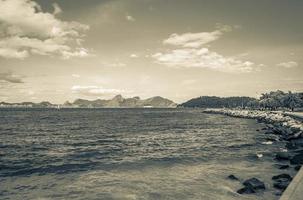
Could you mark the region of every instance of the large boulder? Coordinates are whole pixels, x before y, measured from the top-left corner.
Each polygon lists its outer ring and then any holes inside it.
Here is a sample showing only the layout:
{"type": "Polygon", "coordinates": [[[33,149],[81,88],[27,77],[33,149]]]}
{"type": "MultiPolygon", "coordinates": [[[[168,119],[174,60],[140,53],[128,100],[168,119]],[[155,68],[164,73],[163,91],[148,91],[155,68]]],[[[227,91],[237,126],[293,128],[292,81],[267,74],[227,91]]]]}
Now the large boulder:
{"type": "Polygon", "coordinates": [[[263,182],[256,178],[252,178],[250,179],[249,179],[243,182],[243,185],[250,188],[254,190],[260,190],[258,189],[264,190],[265,188],[265,184],[263,182]]]}
{"type": "Polygon", "coordinates": [[[285,180],[290,181],[292,180],[292,177],[290,175],[286,174],[282,174],[274,176],[273,175],[272,179],[278,181],[285,181],[283,180],[287,181],[285,180]]]}
{"type": "Polygon", "coordinates": [[[273,184],[274,188],[275,188],[279,189],[283,191],[287,188],[290,183],[290,181],[284,181],[280,182],[276,182],[273,184]]]}
{"type": "Polygon", "coordinates": [[[243,182],[244,187],[238,190],[237,193],[242,194],[248,194],[255,193],[259,190],[264,190],[265,188],[265,184],[263,182],[256,178],[252,178],[250,179],[249,179],[243,182]]]}
{"type": "Polygon", "coordinates": [[[286,174],[279,174],[281,175],[274,176],[271,178],[275,181],[273,185],[274,187],[283,191],[285,190],[292,180],[292,177],[290,175],[286,174]]]}
{"type": "Polygon", "coordinates": [[[244,187],[240,189],[236,192],[238,193],[241,194],[249,194],[256,193],[256,191],[248,187],[244,187]]]}

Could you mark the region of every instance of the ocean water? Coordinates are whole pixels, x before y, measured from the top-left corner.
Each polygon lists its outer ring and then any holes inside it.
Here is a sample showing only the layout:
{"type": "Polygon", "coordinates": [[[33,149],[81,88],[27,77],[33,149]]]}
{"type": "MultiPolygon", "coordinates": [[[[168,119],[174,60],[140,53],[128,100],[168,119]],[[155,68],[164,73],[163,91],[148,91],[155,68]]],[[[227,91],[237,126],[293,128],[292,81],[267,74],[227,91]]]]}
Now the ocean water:
{"type": "Polygon", "coordinates": [[[276,142],[270,145],[264,143],[267,136],[257,129],[261,129],[265,124],[257,124],[255,120],[234,118],[221,115],[205,114],[200,110],[188,109],[63,109],[59,110],[45,109],[24,110],[20,109],[1,109],[0,114],[0,199],[123,199],[197,199],[214,200],[253,199],[278,199],[277,192],[272,186],[271,176],[284,172],[275,167],[274,153],[284,148],[283,142],[276,142]],[[240,195],[235,192],[240,188],[242,181],[252,177],[256,177],[265,182],[267,189],[261,193],[249,195],[240,195]],[[225,178],[231,174],[236,175],[241,181],[234,181],[225,178]],[[258,159],[257,154],[263,156],[258,159]]]}

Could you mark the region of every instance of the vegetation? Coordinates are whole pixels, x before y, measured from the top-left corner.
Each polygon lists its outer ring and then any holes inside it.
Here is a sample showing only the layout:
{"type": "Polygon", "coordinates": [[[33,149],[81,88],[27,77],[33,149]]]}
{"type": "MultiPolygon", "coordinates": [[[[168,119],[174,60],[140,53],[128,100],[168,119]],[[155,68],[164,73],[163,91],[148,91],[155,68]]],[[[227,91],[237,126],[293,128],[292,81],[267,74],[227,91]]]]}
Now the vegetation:
{"type": "Polygon", "coordinates": [[[249,97],[224,97],[208,96],[204,96],[192,99],[178,106],[181,107],[189,107],[212,108],[221,108],[226,107],[228,108],[243,107],[258,109],[267,109],[271,110],[282,109],[286,108],[292,110],[296,108],[303,108],[303,93],[299,93],[285,92],[278,90],[267,93],[262,94],[260,98],[258,99],[253,98],[249,97]]]}

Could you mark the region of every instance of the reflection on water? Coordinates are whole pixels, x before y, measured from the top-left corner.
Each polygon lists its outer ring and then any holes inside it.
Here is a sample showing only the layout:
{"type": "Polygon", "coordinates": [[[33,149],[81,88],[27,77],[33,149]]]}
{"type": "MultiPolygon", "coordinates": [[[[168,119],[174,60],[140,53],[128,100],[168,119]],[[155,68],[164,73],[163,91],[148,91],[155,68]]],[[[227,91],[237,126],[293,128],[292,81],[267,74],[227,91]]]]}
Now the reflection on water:
{"type": "Polygon", "coordinates": [[[254,120],[233,118],[217,115],[204,114],[199,110],[177,109],[75,109],[71,110],[1,110],[0,123],[0,197],[4,199],[130,199],[258,199],[278,199],[271,185],[271,176],[280,172],[273,166],[272,153],[283,147],[283,143],[276,143],[269,145],[265,143],[265,135],[255,131],[262,125],[257,125],[254,120]],[[242,196],[234,192],[241,187],[240,182],[227,180],[228,174],[234,174],[243,179],[254,177],[258,177],[266,183],[268,188],[264,194],[242,196]],[[263,154],[263,158],[257,158],[256,153],[263,154]]]}

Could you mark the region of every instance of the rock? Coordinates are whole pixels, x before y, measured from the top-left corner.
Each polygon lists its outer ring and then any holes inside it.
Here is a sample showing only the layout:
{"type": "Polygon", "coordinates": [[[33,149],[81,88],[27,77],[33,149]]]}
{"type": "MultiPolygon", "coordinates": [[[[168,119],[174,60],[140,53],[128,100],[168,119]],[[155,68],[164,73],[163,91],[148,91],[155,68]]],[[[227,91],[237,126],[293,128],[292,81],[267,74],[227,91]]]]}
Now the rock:
{"type": "Polygon", "coordinates": [[[255,193],[257,192],[249,187],[244,187],[240,189],[237,191],[237,193],[242,194],[250,194],[255,193]]]}
{"type": "Polygon", "coordinates": [[[276,188],[284,191],[288,186],[290,183],[290,181],[283,181],[281,182],[276,182],[272,185],[276,188]]]}
{"type": "Polygon", "coordinates": [[[281,175],[273,176],[272,178],[273,180],[282,182],[285,181],[291,181],[292,179],[292,177],[290,175],[286,174],[279,174],[281,175]]]}
{"type": "Polygon", "coordinates": [[[250,189],[254,190],[263,189],[264,191],[265,187],[265,184],[263,182],[256,178],[252,178],[250,179],[249,179],[243,182],[243,185],[250,188],[250,189]]]}
{"type": "Polygon", "coordinates": [[[297,171],[299,171],[301,167],[302,166],[298,165],[293,168],[297,171]]]}
{"type": "Polygon", "coordinates": [[[298,132],[297,132],[293,134],[286,137],[285,140],[289,141],[292,140],[297,139],[302,137],[302,131],[298,132]]]}
{"type": "Polygon", "coordinates": [[[268,135],[266,139],[266,140],[271,141],[279,141],[279,137],[275,135],[268,135]]]}
{"type": "Polygon", "coordinates": [[[267,125],[267,129],[274,129],[275,127],[271,124],[267,124],[266,127],[267,125]]]}
{"type": "Polygon", "coordinates": [[[290,159],[290,163],[294,165],[295,164],[296,165],[300,164],[298,165],[302,165],[303,163],[303,153],[299,154],[298,154],[294,156],[294,157],[290,159]]]}
{"type": "Polygon", "coordinates": [[[232,174],[227,177],[227,178],[231,180],[239,180],[237,177],[232,174]]]}
{"type": "Polygon", "coordinates": [[[290,175],[286,174],[279,174],[281,175],[274,176],[271,178],[275,181],[273,185],[274,187],[283,191],[285,190],[292,180],[292,177],[290,175]]]}
{"type": "Polygon", "coordinates": [[[275,158],[278,160],[289,160],[290,158],[290,156],[288,152],[279,152],[277,153],[275,158]]]}

